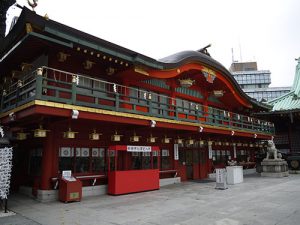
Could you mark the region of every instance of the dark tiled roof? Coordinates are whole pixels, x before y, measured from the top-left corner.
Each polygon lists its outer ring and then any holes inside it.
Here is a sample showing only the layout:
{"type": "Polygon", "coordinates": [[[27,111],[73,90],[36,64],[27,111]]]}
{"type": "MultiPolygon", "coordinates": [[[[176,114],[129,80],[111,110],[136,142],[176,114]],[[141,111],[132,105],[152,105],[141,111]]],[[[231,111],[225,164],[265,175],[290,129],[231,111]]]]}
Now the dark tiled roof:
{"type": "Polygon", "coordinates": [[[85,45],[90,48],[94,48],[127,60],[136,65],[143,65],[158,70],[173,69],[190,62],[200,63],[213,69],[218,71],[232,83],[243,98],[247,99],[252,105],[262,110],[269,109],[268,105],[262,104],[251,98],[244,93],[229,71],[221,64],[208,55],[198,51],[183,51],[159,60],[154,59],[123,47],[83,32],[52,20],[47,20],[34,12],[24,7],[24,8],[17,23],[5,39],[0,44],[0,59],[4,55],[11,49],[13,45],[20,41],[24,32],[25,23],[30,23],[42,30],[44,35],[49,35],[67,43],[72,43],[80,45],[85,45]]]}

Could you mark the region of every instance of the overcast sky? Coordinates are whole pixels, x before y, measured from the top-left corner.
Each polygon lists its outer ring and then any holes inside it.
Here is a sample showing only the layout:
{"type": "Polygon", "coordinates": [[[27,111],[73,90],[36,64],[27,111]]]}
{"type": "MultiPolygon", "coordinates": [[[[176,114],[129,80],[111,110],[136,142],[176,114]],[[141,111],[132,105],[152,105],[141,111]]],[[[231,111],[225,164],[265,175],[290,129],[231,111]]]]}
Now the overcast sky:
{"type": "MultiPolygon", "coordinates": [[[[208,52],[228,69],[232,61],[232,48],[234,55],[234,60],[241,61],[257,61],[259,69],[270,70],[272,74],[272,86],[291,86],[293,81],[296,63],[295,58],[300,57],[300,0],[211,0],[207,1],[201,0],[114,0],[105,1],[93,0],[39,0],[36,12],[42,16],[47,13],[51,19],[83,31],[153,58],[159,59],[183,50],[197,50],[211,43],[212,45],[208,52]]],[[[21,13],[18,8],[12,7],[8,13],[10,18],[21,13]]],[[[29,7],[26,0],[16,0],[19,4],[29,7]]]]}

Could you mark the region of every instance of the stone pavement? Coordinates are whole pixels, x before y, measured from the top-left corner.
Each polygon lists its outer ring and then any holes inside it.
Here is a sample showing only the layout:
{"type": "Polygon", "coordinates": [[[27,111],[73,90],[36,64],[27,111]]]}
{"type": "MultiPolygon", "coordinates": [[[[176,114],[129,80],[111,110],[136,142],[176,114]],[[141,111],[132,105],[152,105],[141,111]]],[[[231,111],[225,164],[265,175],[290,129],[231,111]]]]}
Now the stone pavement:
{"type": "Polygon", "coordinates": [[[60,202],[40,203],[34,200],[21,195],[12,195],[9,204],[9,209],[17,213],[17,215],[8,217],[0,218],[0,225],[6,225],[27,224],[33,225],[37,224],[50,225],[84,224],[115,225],[166,225],[170,224],[177,225],[271,225],[300,225],[300,175],[292,175],[282,178],[270,178],[255,176],[244,176],[244,183],[229,186],[228,190],[215,190],[215,182],[185,182],[164,187],[157,191],[148,192],[118,196],[108,196],[110,195],[84,198],[81,202],[69,203],[65,204],[60,202]]]}

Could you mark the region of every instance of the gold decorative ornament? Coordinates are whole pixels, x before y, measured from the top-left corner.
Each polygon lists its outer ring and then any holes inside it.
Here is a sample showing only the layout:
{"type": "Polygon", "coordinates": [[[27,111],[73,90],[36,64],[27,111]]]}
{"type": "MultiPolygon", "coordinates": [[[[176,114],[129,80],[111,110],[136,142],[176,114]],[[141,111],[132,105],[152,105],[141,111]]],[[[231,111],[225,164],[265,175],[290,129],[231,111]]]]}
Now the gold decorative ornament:
{"type": "Polygon", "coordinates": [[[190,87],[194,84],[195,80],[189,79],[191,78],[187,78],[185,79],[180,79],[178,80],[180,84],[181,87],[189,88],[190,87]]]}
{"type": "Polygon", "coordinates": [[[64,62],[68,59],[66,58],[70,56],[70,55],[63,52],[58,52],[57,57],[58,61],[60,62],[64,62]]]}
{"type": "Polygon", "coordinates": [[[94,64],[96,63],[89,60],[85,60],[83,64],[84,68],[84,69],[89,70],[92,68],[93,64],[94,64]]]}

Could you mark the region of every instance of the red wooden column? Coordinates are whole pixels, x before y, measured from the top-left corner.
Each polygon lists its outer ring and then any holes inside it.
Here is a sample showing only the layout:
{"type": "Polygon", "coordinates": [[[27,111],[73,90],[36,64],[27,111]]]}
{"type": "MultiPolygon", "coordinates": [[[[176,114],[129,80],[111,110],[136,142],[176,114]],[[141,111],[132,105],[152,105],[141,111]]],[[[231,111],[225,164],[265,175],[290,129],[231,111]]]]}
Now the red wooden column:
{"type": "Polygon", "coordinates": [[[53,146],[54,144],[53,131],[49,131],[51,132],[47,132],[47,136],[44,143],[42,159],[41,177],[40,184],[40,189],[43,190],[47,190],[51,189],[51,185],[50,180],[52,176],[52,164],[54,159],[53,156],[54,155],[52,151],[54,150],[53,146]]]}

